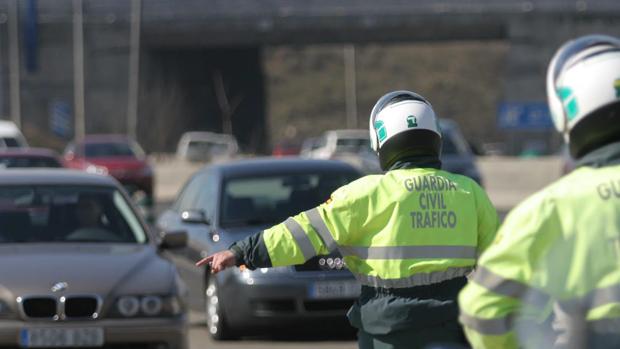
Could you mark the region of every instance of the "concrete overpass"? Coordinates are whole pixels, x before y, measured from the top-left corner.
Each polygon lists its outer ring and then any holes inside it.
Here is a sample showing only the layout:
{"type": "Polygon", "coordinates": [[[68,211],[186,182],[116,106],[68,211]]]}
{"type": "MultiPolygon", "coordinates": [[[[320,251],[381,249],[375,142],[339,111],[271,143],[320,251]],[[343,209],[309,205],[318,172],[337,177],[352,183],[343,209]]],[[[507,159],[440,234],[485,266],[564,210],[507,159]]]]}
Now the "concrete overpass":
{"type": "MultiPolygon", "coordinates": [[[[581,33],[602,32],[620,35],[620,2],[613,0],[586,1],[564,0],[444,0],[440,1],[382,0],[141,0],[140,53],[139,140],[153,150],[160,144],[169,148],[185,128],[220,130],[224,127],[218,115],[222,112],[215,86],[223,87],[229,100],[239,99],[232,129],[246,147],[258,149],[265,138],[265,95],[260,50],[265,45],[292,45],[340,43],[401,42],[455,40],[508,40],[512,51],[507,62],[505,96],[515,100],[539,100],[545,97],[541,78],[550,55],[560,42],[581,33]],[[175,121],[161,124],[162,119],[175,121]]],[[[49,119],[51,107],[59,101],[74,106],[73,10],[77,0],[0,0],[0,115],[10,115],[10,44],[11,4],[19,3],[21,114],[25,124],[42,125],[49,119]]],[[[132,1],[124,0],[82,0],[83,16],[86,132],[125,132],[126,125],[132,1]]]]}

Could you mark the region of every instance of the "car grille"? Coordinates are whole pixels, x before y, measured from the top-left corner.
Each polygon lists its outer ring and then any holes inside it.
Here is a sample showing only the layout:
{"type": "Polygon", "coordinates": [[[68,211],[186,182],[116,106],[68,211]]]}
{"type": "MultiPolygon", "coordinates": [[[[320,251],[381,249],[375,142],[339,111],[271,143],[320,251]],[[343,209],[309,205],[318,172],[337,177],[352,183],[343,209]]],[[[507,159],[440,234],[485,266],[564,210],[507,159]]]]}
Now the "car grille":
{"type": "Polygon", "coordinates": [[[57,309],[56,300],[52,298],[28,298],[30,299],[25,299],[22,303],[24,313],[27,317],[34,318],[53,318],[57,313],[57,309]]]}
{"type": "Polygon", "coordinates": [[[41,319],[52,319],[57,320],[72,319],[97,318],[101,302],[99,298],[95,296],[67,296],[59,299],[48,297],[26,297],[18,299],[24,316],[28,318],[41,319]]]}
{"type": "Polygon", "coordinates": [[[262,301],[252,301],[251,303],[254,309],[254,312],[261,315],[277,313],[294,313],[296,310],[295,300],[264,300],[262,301]]]}
{"type": "Polygon", "coordinates": [[[65,314],[67,318],[74,317],[91,317],[97,312],[98,302],[96,298],[92,297],[73,297],[71,298],[67,298],[65,302],[65,314]]]}
{"type": "Polygon", "coordinates": [[[346,266],[343,261],[341,255],[338,253],[332,253],[332,254],[313,257],[303,264],[295,266],[295,270],[299,272],[316,271],[332,271],[347,270],[346,266]]]}

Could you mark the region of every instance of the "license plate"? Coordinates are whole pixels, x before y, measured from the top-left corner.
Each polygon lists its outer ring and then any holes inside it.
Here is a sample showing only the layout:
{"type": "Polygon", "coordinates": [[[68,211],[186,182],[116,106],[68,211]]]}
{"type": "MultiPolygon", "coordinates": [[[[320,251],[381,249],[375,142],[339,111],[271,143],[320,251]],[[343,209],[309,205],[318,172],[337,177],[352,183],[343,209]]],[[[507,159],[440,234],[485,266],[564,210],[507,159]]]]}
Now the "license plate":
{"type": "Polygon", "coordinates": [[[102,328],[30,328],[30,329],[21,329],[19,341],[21,347],[28,348],[73,347],[101,347],[104,343],[104,332],[102,328]]]}
{"type": "Polygon", "coordinates": [[[360,295],[360,284],[356,281],[352,280],[350,281],[322,281],[316,282],[310,287],[309,294],[310,298],[317,299],[354,298],[360,295]]]}

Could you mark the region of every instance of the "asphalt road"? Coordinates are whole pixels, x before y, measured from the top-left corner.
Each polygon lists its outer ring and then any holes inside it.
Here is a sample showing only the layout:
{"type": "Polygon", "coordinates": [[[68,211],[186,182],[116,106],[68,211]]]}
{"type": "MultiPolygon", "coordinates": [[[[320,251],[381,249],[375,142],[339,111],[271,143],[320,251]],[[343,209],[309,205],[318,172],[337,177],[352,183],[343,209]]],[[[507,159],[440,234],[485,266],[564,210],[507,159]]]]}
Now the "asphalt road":
{"type": "Polygon", "coordinates": [[[242,337],[242,339],[233,341],[215,341],[211,340],[204,323],[204,316],[196,312],[192,312],[190,317],[191,323],[189,334],[190,349],[268,349],[275,348],[308,349],[350,349],[357,348],[354,336],[350,332],[340,334],[336,333],[329,334],[313,333],[311,329],[303,329],[294,333],[279,331],[279,334],[268,334],[259,336],[247,337],[242,337]]]}

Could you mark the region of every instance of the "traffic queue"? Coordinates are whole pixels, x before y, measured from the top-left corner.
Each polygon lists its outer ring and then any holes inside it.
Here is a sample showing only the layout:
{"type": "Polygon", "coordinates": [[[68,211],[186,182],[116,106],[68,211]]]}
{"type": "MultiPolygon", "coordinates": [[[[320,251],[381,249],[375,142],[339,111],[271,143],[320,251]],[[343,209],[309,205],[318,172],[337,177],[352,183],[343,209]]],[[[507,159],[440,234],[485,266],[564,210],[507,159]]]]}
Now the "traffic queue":
{"type": "MultiPolygon", "coordinates": [[[[156,220],[138,209],[138,202],[154,205],[154,170],[139,145],[128,137],[105,135],[86,137],[68,145],[63,159],[46,149],[0,151],[0,318],[0,346],[28,348],[113,347],[188,348],[189,309],[201,306],[209,334],[214,340],[237,339],[257,329],[282,325],[340,323],[347,321],[356,333],[359,348],[620,348],[620,69],[620,39],[604,35],[587,35],[567,42],[558,49],[549,64],[546,79],[548,103],[556,129],[564,139],[577,168],[517,205],[502,223],[474,165],[455,170],[442,152],[461,147],[455,123],[438,117],[429,99],[411,90],[392,90],[379,98],[370,112],[367,132],[327,132],[322,147],[310,143],[306,158],[239,159],[208,164],[190,177],[172,203],[156,220]],[[347,163],[347,156],[335,155],[338,146],[359,152],[359,143],[364,152],[355,163],[347,163]]],[[[194,133],[184,137],[178,155],[187,159],[212,159],[237,152],[237,143],[228,137],[194,133]],[[218,138],[207,157],[202,153],[213,137],[218,138]]],[[[12,134],[3,138],[5,148],[28,147],[24,137],[12,124],[0,124],[12,134]]]]}

